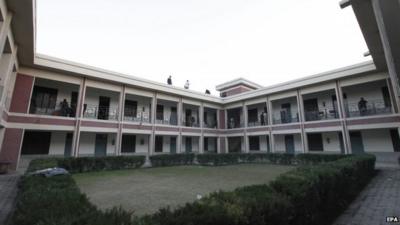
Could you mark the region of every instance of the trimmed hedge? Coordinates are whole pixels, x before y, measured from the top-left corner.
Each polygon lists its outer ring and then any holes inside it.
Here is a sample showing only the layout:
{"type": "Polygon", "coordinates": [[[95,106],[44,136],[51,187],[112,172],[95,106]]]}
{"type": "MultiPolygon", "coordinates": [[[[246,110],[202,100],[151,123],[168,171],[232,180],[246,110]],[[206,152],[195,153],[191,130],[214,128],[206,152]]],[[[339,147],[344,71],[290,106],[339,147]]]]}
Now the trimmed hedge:
{"type": "Polygon", "coordinates": [[[144,164],[145,160],[145,156],[110,156],[106,157],[97,157],[59,158],[50,158],[36,159],[32,160],[29,166],[27,171],[30,172],[41,169],[49,168],[54,167],[61,167],[67,170],[71,173],[79,173],[97,171],[114,170],[127,169],[131,169],[140,168],[144,164]]]}
{"type": "Polygon", "coordinates": [[[152,165],[152,167],[170,166],[185,165],[189,165],[193,164],[194,159],[195,155],[193,154],[164,154],[160,155],[154,155],[149,157],[152,165]]]}
{"type": "Polygon", "coordinates": [[[125,211],[120,208],[113,208],[104,212],[97,209],[97,207],[90,203],[86,195],[81,193],[72,177],[68,175],[64,175],[48,178],[37,176],[25,176],[21,178],[15,211],[11,219],[12,224],[17,225],[45,225],[49,224],[66,225],[109,225],[113,224],[118,225],[129,225],[133,224],[132,213],[125,211]]]}

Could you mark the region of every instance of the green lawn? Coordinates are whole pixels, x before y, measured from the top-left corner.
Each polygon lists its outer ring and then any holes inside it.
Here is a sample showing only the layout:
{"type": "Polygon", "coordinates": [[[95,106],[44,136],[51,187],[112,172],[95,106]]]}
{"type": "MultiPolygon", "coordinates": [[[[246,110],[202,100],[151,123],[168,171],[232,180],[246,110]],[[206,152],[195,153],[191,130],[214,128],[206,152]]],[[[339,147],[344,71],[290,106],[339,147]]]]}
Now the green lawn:
{"type": "Polygon", "coordinates": [[[294,168],[289,166],[258,164],[243,164],[238,165],[214,167],[192,166],[165,167],[144,169],[111,171],[107,172],[94,172],[74,175],[74,178],[82,191],[87,194],[91,201],[98,206],[103,209],[121,205],[125,209],[134,211],[136,215],[141,215],[155,212],[161,207],[170,206],[172,207],[196,200],[198,194],[202,195],[219,190],[232,190],[238,187],[254,184],[258,184],[267,183],[280,174],[294,168]]]}

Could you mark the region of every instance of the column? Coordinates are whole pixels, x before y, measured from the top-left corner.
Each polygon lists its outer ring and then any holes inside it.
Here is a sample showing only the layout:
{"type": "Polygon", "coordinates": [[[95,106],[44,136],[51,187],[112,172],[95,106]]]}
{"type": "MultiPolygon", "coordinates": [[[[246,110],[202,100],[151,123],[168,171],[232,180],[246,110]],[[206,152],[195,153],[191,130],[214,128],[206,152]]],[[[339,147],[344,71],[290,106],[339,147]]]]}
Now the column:
{"type": "Polygon", "coordinates": [[[202,102],[199,109],[199,120],[201,132],[201,136],[199,138],[199,153],[203,154],[204,152],[204,121],[204,103],[202,102]]]}
{"type": "Polygon", "coordinates": [[[247,105],[246,107],[245,102],[244,100],[242,108],[244,117],[244,135],[243,140],[244,138],[244,144],[245,148],[244,151],[245,153],[249,153],[249,142],[247,133],[248,123],[248,116],[247,105]]]}
{"type": "Polygon", "coordinates": [[[178,122],[179,130],[177,140],[177,153],[182,153],[182,138],[183,140],[182,133],[182,129],[183,111],[183,100],[181,96],[179,99],[177,110],[178,114],[178,122]]]}
{"type": "Polygon", "coordinates": [[[123,123],[125,104],[126,87],[124,84],[121,88],[120,98],[119,101],[118,125],[118,131],[116,140],[116,155],[121,155],[122,136],[123,134],[122,129],[123,131],[123,123]]]}
{"type": "Polygon", "coordinates": [[[395,96],[393,86],[389,77],[388,79],[387,77],[386,81],[390,97],[391,105],[392,114],[393,113],[398,113],[397,108],[398,110],[396,99],[395,101],[395,96]]]}
{"type": "Polygon", "coordinates": [[[304,114],[303,99],[301,94],[300,93],[299,88],[297,91],[297,102],[299,115],[299,119],[301,131],[301,136],[303,152],[304,153],[308,152],[307,139],[307,138],[304,127],[304,114]]]}
{"type": "Polygon", "coordinates": [[[151,134],[149,140],[149,150],[147,156],[147,157],[153,154],[155,150],[155,137],[156,119],[157,99],[157,93],[156,91],[153,95],[152,99],[151,108],[151,119],[152,129],[151,134]]]}
{"type": "Polygon", "coordinates": [[[77,157],[79,156],[79,148],[80,136],[80,132],[81,120],[83,116],[83,106],[85,101],[86,91],[86,79],[87,78],[83,77],[80,84],[80,90],[79,90],[77,106],[75,118],[76,118],[75,128],[74,130],[73,137],[72,156],[77,157]]]}
{"type": "Polygon", "coordinates": [[[344,150],[345,154],[351,154],[352,150],[351,152],[350,136],[347,127],[346,117],[347,117],[344,104],[343,95],[339,80],[336,81],[335,91],[337,98],[338,103],[339,117],[341,122],[342,128],[342,133],[344,150]]]}

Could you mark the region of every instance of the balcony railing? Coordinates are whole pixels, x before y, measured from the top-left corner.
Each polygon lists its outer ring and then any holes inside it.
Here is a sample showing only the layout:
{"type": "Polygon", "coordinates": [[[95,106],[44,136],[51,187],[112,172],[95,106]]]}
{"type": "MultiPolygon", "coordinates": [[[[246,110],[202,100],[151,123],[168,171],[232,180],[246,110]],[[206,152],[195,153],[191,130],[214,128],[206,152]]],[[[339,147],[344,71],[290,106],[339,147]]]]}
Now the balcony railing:
{"type": "Polygon", "coordinates": [[[299,117],[297,112],[295,116],[294,116],[287,113],[283,111],[276,115],[275,115],[273,120],[274,124],[281,124],[294,123],[299,122],[299,117]]]}
{"type": "Polygon", "coordinates": [[[217,127],[217,122],[215,121],[216,122],[208,123],[203,123],[203,127],[205,128],[209,128],[216,129],[217,127]]]}
{"type": "Polygon", "coordinates": [[[75,117],[75,113],[76,107],[68,107],[60,109],[44,107],[36,107],[30,106],[32,107],[30,111],[31,114],[44,115],[58,116],[67,117],[75,117]]]}
{"type": "Polygon", "coordinates": [[[374,100],[376,101],[367,101],[365,105],[364,104],[354,103],[346,103],[345,106],[346,113],[347,117],[351,117],[370,116],[375,115],[388,114],[392,113],[392,109],[390,105],[389,107],[384,101],[378,100],[374,100]]]}
{"type": "Polygon", "coordinates": [[[140,115],[135,117],[129,116],[124,116],[124,120],[127,121],[133,122],[144,123],[150,123],[150,118],[146,116],[140,116],[140,115]]]}
{"type": "Polygon", "coordinates": [[[200,127],[200,124],[196,122],[188,121],[183,120],[182,123],[183,126],[190,127],[200,127]]]}
{"type": "Polygon", "coordinates": [[[91,105],[85,105],[84,108],[84,118],[96,119],[105,120],[117,120],[118,118],[118,108],[108,107],[102,107],[91,105]]]}
{"type": "Polygon", "coordinates": [[[256,121],[249,121],[248,123],[248,127],[262,126],[266,126],[268,125],[268,121],[262,121],[258,120],[256,121]]]}
{"type": "Polygon", "coordinates": [[[306,121],[311,121],[328,120],[335,119],[339,118],[339,115],[338,110],[332,107],[330,108],[325,108],[321,110],[315,111],[306,111],[304,112],[306,121]]]}
{"type": "Polygon", "coordinates": [[[156,119],[156,124],[170,125],[174,125],[174,126],[178,125],[177,121],[178,122],[177,118],[172,117],[168,119],[164,118],[166,119],[156,119]]]}
{"type": "Polygon", "coordinates": [[[244,123],[242,122],[238,123],[240,122],[229,121],[231,122],[228,122],[228,129],[240,128],[244,127],[244,123]]]}

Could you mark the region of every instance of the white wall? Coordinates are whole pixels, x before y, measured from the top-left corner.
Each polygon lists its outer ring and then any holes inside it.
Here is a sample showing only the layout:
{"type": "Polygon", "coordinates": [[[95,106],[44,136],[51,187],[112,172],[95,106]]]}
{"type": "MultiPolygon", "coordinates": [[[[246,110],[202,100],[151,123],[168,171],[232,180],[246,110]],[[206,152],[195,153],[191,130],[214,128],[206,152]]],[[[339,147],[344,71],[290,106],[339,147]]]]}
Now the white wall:
{"type": "MultiPolygon", "coordinates": [[[[284,137],[286,136],[284,135],[276,135],[274,136],[275,140],[275,152],[286,152],[285,141],[284,137]]],[[[301,135],[299,134],[292,134],[294,135],[295,151],[296,152],[300,153],[302,152],[302,148],[301,135]]]]}
{"type": "MultiPolygon", "coordinates": [[[[80,138],[79,155],[88,155],[93,156],[95,153],[95,143],[96,133],[92,133],[85,132],[81,133],[80,138]]],[[[116,145],[111,143],[114,139],[114,143],[116,143],[116,134],[107,134],[107,155],[114,155],[116,150],[116,145]]]]}
{"type": "Polygon", "coordinates": [[[65,144],[67,132],[60,132],[56,131],[51,133],[51,138],[49,150],[49,155],[64,155],[65,148],[65,144]]]}
{"type": "Polygon", "coordinates": [[[111,117],[116,116],[113,114],[117,113],[118,115],[119,99],[119,95],[120,93],[112,91],[94,88],[88,87],[86,91],[85,104],[87,104],[87,112],[91,107],[95,107],[97,108],[99,104],[99,97],[102,96],[109,97],[110,99],[110,110],[109,115],[111,120],[111,117]]]}
{"type": "Polygon", "coordinates": [[[318,111],[323,112],[327,111],[325,112],[329,113],[329,111],[334,109],[338,110],[338,107],[337,102],[335,106],[333,106],[332,96],[335,95],[336,95],[334,90],[330,90],[332,91],[326,91],[309,94],[303,96],[303,100],[313,99],[317,98],[318,106],[318,111]],[[325,103],[325,107],[324,105],[323,103],[325,103]]]}
{"type": "Polygon", "coordinates": [[[136,153],[147,153],[149,149],[149,135],[137,134],[136,137],[136,147],[135,149],[136,153]],[[140,140],[144,139],[144,143],[145,144],[141,145],[140,140]]]}
{"type": "Polygon", "coordinates": [[[291,105],[291,113],[292,118],[296,118],[297,113],[298,115],[298,110],[297,99],[296,97],[292,97],[290,98],[282,99],[273,101],[272,104],[273,120],[280,120],[281,118],[281,113],[280,113],[282,109],[281,106],[283,104],[290,103],[291,105]]]}
{"type": "Polygon", "coordinates": [[[204,122],[210,125],[214,123],[215,123],[217,127],[218,125],[217,121],[216,121],[218,117],[217,114],[217,110],[210,109],[208,108],[203,108],[205,109],[203,110],[207,112],[207,116],[208,117],[204,118],[204,122]],[[214,115],[215,113],[215,117],[214,115]]]}
{"type": "Polygon", "coordinates": [[[143,117],[150,120],[151,116],[151,107],[150,109],[151,99],[147,97],[145,97],[139,96],[127,94],[126,96],[126,100],[130,100],[138,102],[137,103],[137,117],[140,118],[142,112],[144,107],[143,117]]]}
{"type": "Polygon", "coordinates": [[[324,152],[328,152],[341,153],[340,144],[339,133],[337,132],[324,132],[326,133],[322,133],[323,145],[323,150],[324,152]],[[329,144],[328,141],[328,137],[329,139],[329,144]]]}
{"type": "Polygon", "coordinates": [[[361,133],[365,152],[394,152],[394,150],[392,140],[390,134],[390,130],[386,129],[377,129],[373,130],[362,130],[361,133]]]}

